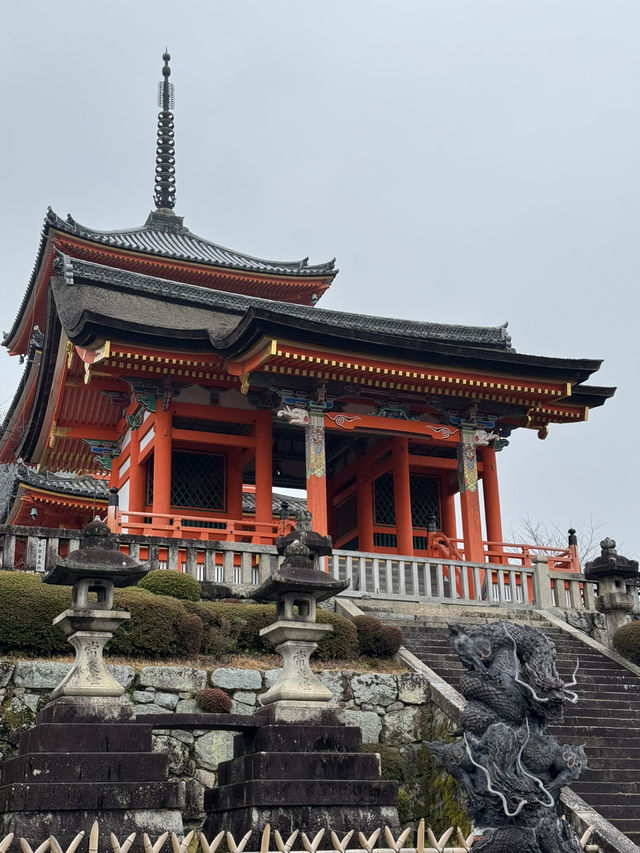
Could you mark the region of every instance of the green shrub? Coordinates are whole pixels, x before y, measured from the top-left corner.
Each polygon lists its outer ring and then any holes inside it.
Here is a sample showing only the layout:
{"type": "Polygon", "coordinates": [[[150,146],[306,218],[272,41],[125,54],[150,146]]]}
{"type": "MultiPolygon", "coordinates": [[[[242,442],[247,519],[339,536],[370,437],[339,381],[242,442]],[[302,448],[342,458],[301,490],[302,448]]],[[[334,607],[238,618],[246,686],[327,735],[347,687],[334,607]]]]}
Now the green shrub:
{"type": "Polygon", "coordinates": [[[636,665],[640,665],[640,621],[635,621],[622,626],[615,632],[613,639],[614,648],[623,656],[636,665]]]}
{"type": "MultiPolygon", "coordinates": [[[[255,605],[243,603],[218,601],[214,602],[184,603],[189,612],[197,614],[203,622],[205,638],[211,637],[211,628],[218,629],[228,640],[228,651],[239,653],[264,654],[267,649],[271,652],[272,646],[264,643],[259,634],[260,629],[272,623],[276,617],[275,605],[255,605]]],[[[215,644],[218,634],[213,633],[215,644]]]]}
{"type": "Polygon", "coordinates": [[[208,687],[201,690],[195,694],[196,701],[202,710],[209,713],[227,713],[231,710],[232,704],[232,700],[226,692],[219,688],[212,688],[208,687]]]}
{"type": "Polygon", "coordinates": [[[31,656],[46,656],[54,654],[69,654],[71,649],[66,639],[60,630],[52,626],[53,619],[71,605],[71,588],[44,584],[36,574],[16,571],[0,571],[0,653],[6,654],[16,652],[31,656]]]}
{"type": "Polygon", "coordinates": [[[202,637],[200,649],[201,653],[217,659],[222,659],[235,651],[235,644],[231,634],[231,625],[228,620],[211,611],[209,607],[210,602],[198,602],[186,601],[182,604],[188,612],[195,615],[201,620],[203,627],[202,637]]]}
{"type": "Polygon", "coordinates": [[[334,629],[333,633],[326,636],[319,642],[316,654],[317,658],[324,661],[333,659],[356,660],[360,653],[356,628],[350,620],[335,613],[318,609],[317,614],[317,621],[322,624],[331,624],[334,629]]]}
{"type": "Polygon", "coordinates": [[[115,591],[115,609],[126,610],[131,613],[131,619],[121,626],[107,646],[107,654],[123,656],[155,658],[177,657],[182,658],[192,657],[200,652],[203,630],[202,622],[197,615],[189,613],[180,601],[167,597],[159,597],[148,591],[133,587],[115,591]]]}
{"type": "MultiPolygon", "coordinates": [[[[274,651],[271,643],[262,639],[259,634],[261,629],[273,623],[276,618],[276,608],[274,604],[250,604],[238,602],[220,601],[218,602],[184,602],[184,606],[190,612],[198,615],[203,622],[203,644],[201,648],[203,653],[219,656],[233,652],[240,653],[261,654],[274,651]]],[[[317,655],[320,660],[343,659],[352,660],[357,658],[359,653],[356,628],[348,619],[324,610],[318,610],[318,622],[333,625],[334,632],[320,641],[317,655]]]]}
{"type": "Polygon", "coordinates": [[[403,641],[403,634],[400,628],[393,626],[386,626],[372,616],[357,616],[353,621],[356,628],[361,654],[365,656],[384,658],[393,657],[398,651],[403,641]]]}
{"type": "Polygon", "coordinates": [[[151,571],[138,582],[138,587],[158,595],[169,596],[182,600],[199,601],[201,597],[201,590],[199,582],[190,575],[172,570],[159,569],[151,571]]]}

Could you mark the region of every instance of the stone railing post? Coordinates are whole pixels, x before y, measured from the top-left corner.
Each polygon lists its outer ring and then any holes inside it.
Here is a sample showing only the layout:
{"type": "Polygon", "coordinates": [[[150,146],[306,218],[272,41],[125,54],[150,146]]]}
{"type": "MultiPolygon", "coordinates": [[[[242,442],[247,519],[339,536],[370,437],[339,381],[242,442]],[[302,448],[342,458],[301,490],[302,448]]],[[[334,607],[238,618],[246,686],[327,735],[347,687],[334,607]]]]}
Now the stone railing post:
{"type": "Polygon", "coordinates": [[[532,557],[532,566],[534,570],[533,584],[534,588],[535,606],[539,609],[548,610],[554,607],[547,556],[536,555],[532,557]]]}

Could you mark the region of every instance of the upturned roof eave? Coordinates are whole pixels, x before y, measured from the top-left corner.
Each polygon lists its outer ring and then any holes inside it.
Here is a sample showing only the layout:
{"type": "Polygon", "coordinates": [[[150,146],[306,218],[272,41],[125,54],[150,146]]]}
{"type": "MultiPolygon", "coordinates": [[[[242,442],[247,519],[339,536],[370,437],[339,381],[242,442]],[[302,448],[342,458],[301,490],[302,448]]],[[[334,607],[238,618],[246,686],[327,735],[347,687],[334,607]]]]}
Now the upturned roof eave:
{"type": "MultiPolygon", "coordinates": [[[[153,215],[153,211],[144,225],[131,228],[103,231],[82,225],[69,215],[65,221],[52,211],[48,218],[54,228],[70,236],[74,236],[101,245],[150,256],[156,258],[169,259],[211,267],[217,269],[296,278],[334,278],[339,271],[335,266],[335,259],[318,264],[308,265],[308,258],[294,261],[278,261],[265,259],[232,249],[202,237],[184,227],[152,229],[148,224],[153,215]],[[200,257],[165,251],[154,251],[145,246],[127,246],[112,242],[110,238],[114,240],[129,238],[134,239],[135,235],[156,235],[156,239],[161,239],[162,234],[175,234],[193,241],[237,260],[237,264],[227,264],[200,257]]],[[[181,222],[181,217],[174,218],[181,222]]]]}
{"type": "MultiPolygon", "coordinates": [[[[409,360],[419,358],[467,365],[474,363],[496,371],[523,371],[530,376],[552,376],[576,384],[584,381],[601,366],[601,360],[556,358],[518,353],[505,348],[474,345],[469,343],[417,338],[400,338],[396,335],[348,330],[348,339],[344,328],[336,328],[334,320],[341,313],[319,309],[303,309],[294,314],[277,309],[278,303],[251,297],[231,297],[227,294],[193,286],[176,289],[175,283],[152,279],[154,292],[143,295],[189,306],[195,302],[202,308],[198,294],[212,302],[219,297],[218,311],[228,311],[239,318],[236,327],[226,336],[217,338],[207,334],[205,329],[193,329],[190,343],[201,349],[208,345],[226,359],[240,356],[262,337],[270,336],[335,347],[345,351],[345,340],[359,344],[358,351],[409,360]],[[237,304],[235,311],[231,310],[234,300],[237,304]]],[[[65,323],[65,329],[72,340],[79,345],[85,346],[94,338],[109,338],[114,330],[114,318],[101,317],[94,305],[77,318],[77,324],[71,328],[65,323]]],[[[141,326],[125,319],[117,319],[117,333],[145,341],[149,345],[165,343],[168,336],[185,343],[184,330],[141,326]]],[[[133,280],[140,288],[149,278],[130,273],[134,278],[125,286],[112,278],[111,288],[131,290],[133,280]]],[[[100,266],[83,262],[75,265],[87,275],[100,266]]],[[[99,286],[104,282],[82,279],[99,286]]]]}
{"type": "Polygon", "coordinates": [[[168,260],[185,263],[198,267],[209,268],[224,274],[245,273],[267,281],[279,278],[299,279],[300,285],[311,287],[316,282],[323,281],[327,282],[324,292],[331,284],[340,270],[333,266],[335,259],[326,263],[302,267],[303,261],[270,261],[233,250],[200,237],[185,229],[195,239],[220,251],[264,265],[265,269],[243,269],[241,265],[231,266],[202,259],[193,258],[189,259],[180,254],[156,253],[147,250],[114,246],[105,241],[92,240],[91,236],[125,235],[144,231],[145,225],[137,228],[109,231],[101,231],[82,226],[70,217],[71,222],[62,219],[49,207],[44,219],[35,260],[28,284],[10,329],[4,336],[0,344],[11,351],[15,346],[21,330],[27,320],[28,313],[26,309],[33,294],[48,243],[51,230],[87,241],[103,248],[117,248],[130,254],[144,256],[157,261],[168,260]]]}

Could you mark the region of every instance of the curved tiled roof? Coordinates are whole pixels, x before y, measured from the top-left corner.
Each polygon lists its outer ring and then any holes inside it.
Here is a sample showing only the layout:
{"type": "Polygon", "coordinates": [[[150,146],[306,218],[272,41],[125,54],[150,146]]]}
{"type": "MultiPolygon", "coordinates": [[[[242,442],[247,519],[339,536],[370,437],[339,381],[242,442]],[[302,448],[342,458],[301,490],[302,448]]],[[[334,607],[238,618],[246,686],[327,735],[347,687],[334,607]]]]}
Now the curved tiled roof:
{"type": "Polygon", "coordinates": [[[254,257],[219,245],[196,235],[183,225],[183,218],[170,213],[158,211],[152,212],[143,226],[123,230],[101,231],[81,225],[69,215],[63,221],[50,207],[46,217],[51,226],[68,234],[119,249],[138,252],[195,263],[211,265],[227,269],[283,276],[300,277],[334,276],[337,272],[334,259],[323,264],[309,265],[308,258],[297,261],[271,261],[254,257]]]}
{"type": "Polygon", "coordinates": [[[67,473],[61,472],[55,473],[45,470],[39,472],[19,461],[17,465],[16,474],[20,481],[31,486],[55,492],[93,499],[107,500],[109,496],[109,485],[108,480],[101,480],[89,475],[78,475],[74,473],[67,473]]]}
{"type": "Polygon", "coordinates": [[[346,332],[368,332],[401,338],[441,341],[511,351],[510,338],[506,331],[506,324],[496,327],[482,327],[444,324],[389,318],[331,310],[289,303],[285,307],[282,303],[259,297],[248,296],[215,290],[139,274],[82,260],[65,255],[58,255],[63,260],[65,277],[78,278],[133,289],[137,292],[165,298],[169,297],[206,308],[221,310],[242,315],[250,309],[262,309],[281,312],[290,318],[326,324],[346,332]]]}
{"type": "Polygon", "coordinates": [[[84,499],[106,501],[109,496],[109,481],[97,479],[89,475],[81,476],[71,473],[53,473],[45,470],[38,472],[20,460],[16,463],[0,464],[0,519],[6,519],[17,494],[19,485],[23,484],[60,494],[70,495],[84,499]]]}

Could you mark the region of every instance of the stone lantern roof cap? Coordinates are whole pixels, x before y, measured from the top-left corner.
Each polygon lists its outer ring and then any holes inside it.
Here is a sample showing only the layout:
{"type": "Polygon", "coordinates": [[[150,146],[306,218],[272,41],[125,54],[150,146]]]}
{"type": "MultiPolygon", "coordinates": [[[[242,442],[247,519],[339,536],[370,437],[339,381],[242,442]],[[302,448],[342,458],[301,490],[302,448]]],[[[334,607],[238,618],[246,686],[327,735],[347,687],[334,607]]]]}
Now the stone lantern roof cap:
{"type": "Polygon", "coordinates": [[[309,555],[309,548],[298,540],[293,540],[285,550],[285,562],[252,594],[255,599],[263,601],[278,601],[286,594],[295,593],[312,596],[318,601],[322,601],[332,597],[347,588],[349,584],[348,580],[342,581],[334,578],[326,572],[315,568],[309,555]]]}
{"type": "Polygon", "coordinates": [[[46,573],[43,578],[44,583],[63,585],[72,585],[82,578],[99,578],[111,580],[116,587],[132,586],[149,571],[147,564],[141,563],[118,550],[117,543],[106,524],[95,518],[83,530],[84,536],[81,548],[73,551],[65,558],[59,559],[53,569],[46,573]]]}
{"type": "Polygon", "coordinates": [[[614,576],[630,578],[638,575],[639,566],[638,562],[617,554],[615,539],[606,538],[601,543],[601,555],[593,560],[585,564],[584,569],[585,579],[594,580],[608,576],[614,576]]]}

